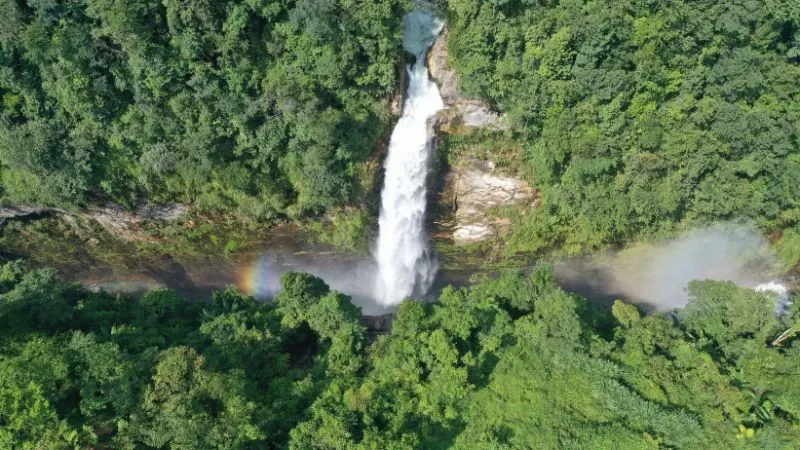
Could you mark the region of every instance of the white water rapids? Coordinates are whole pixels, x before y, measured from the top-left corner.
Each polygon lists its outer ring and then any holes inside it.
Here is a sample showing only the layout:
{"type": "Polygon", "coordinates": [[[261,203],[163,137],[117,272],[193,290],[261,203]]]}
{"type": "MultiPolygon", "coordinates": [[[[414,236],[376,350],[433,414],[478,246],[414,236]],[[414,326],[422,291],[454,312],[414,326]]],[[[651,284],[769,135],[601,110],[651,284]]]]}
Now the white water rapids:
{"type": "Polygon", "coordinates": [[[379,235],[375,252],[378,271],[376,283],[376,300],[385,305],[394,305],[415,294],[422,295],[431,287],[438,266],[431,256],[424,227],[427,191],[426,186],[431,149],[427,120],[445,106],[436,85],[429,77],[426,65],[426,54],[444,24],[428,12],[416,11],[404,16],[404,49],[416,57],[416,61],[408,67],[409,83],[403,113],[391,135],[387,159],[385,163],[385,177],[379,221],[379,235]]]}

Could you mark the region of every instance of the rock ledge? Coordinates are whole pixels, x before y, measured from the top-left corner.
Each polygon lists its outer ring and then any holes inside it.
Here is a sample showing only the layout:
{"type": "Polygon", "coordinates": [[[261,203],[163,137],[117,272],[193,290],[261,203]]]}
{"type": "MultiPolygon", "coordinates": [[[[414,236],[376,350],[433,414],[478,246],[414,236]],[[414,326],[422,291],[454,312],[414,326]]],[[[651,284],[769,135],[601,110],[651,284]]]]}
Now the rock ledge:
{"type": "Polygon", "coordinates": [[[488,161],[473,160],[455,169],[455,192],[457,207],[455,215],[456,225],[452,235],[456,244],[465,244],[477,242],[497,236],[505,232],[510,223],[506,220],[492,216],[491,209],[531,201],[534,197],[534,189],[524,181],[495,173],[495,165],[488,161]]]}

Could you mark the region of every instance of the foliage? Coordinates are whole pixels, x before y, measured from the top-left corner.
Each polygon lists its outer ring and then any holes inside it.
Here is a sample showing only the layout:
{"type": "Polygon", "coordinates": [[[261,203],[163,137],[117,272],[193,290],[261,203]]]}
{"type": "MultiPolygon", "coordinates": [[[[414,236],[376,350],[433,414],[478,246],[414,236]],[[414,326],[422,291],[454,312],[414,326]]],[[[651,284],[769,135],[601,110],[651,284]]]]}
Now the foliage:
{"type": "Polygon", "coordinates": [[[796,448],[800,443],[798,339],[786,330],[800,328],[798,305],[778,319],[771,297],[722,282],[692,282],[689,305],[677,314],[645,313],[618,300],[609,311],[563,291],[555,284],[551,267],[537,267],[528,277],[510,271],[467,288],[445,288],[436,303],[409,301],[399,307],[390,332],[369,343],[357,309],[346,296],[331,291],[323,281],[308,274],[284,273],[281,292],[274,303],[261,303],[232,289],[217,293],[208,305],[187,301],[166,290],[151,291],[139,301],[92,292],[56,281],[52,270],[30,270],[17,261],[0,268],[0,442],[4,448],[116,448],[225,449],[470,448],[796,448]],[[777,335],[786,335],[780,346],[769,346],[777,335]]]}
{"type": "Polygon", "coordinates": [[[291,448],[700,448],[791,448],[798,444],[797,418],[791,398],[799,392],[790,378],[800,375],[792,356],[796,351],[796,341],[785,349],[771,348],[766,341],[795,318],[776,319],[770,298],[726,283],[704,282],[692,285],[684,323],[663,314],[642,315],[634,306],[617,302],[610,313],[558,288],[546,266],[525,278],[510,272],[495,280],[487,280],[469,289],[445,288],[437,303],[408,302],[400,306],[390,334],[379,338],[370,348],[370,370],[356,384],[331,386],[311,407],[311,417],[292,431],[291,448]],[[720,330],[717,319],[739,331],[713,342],[704,337],[720,330]]]}
{"type": "Polygon", "coordinates": [[[507,114],[511,129],[525,145],[525,173],[542,193],[543,203],[535,215],[520,218],[517,233],[508,244],[511,252],[560,247],[571,254],[620,242],[645,234],[674,230],[686,223],[741,219],[755,219],[765,232],[796,227],[799,218],[797,182],[800,178],[798,79],[800,75],[800,15],[795,2],[779,1],[751,2],[622,0],[618,1],[583,0],[552,2],[516,0],[491,1],[448,0],[449,61],[459,75],[464,93],[485,99],[507,114]]]}
{"type": "Polygon", "coordinates": [[[269,219],[279,215],[315,212],[347,200],[356,189],[358,171],[390,120],[388,98],[395,88],[396,62],[401,46],[400,32],[402,15],[411,5],[405,0],[210,1],[206,0],[124,1],[93,0],[70,2],[3,0],[0,30],[0,200],[70,206],[107,198],[129,206],[143,200],[158,202],[176,200],[194,204],[199,210],[234,212],[245,217],[269,219]]]}
{"type": "Polygon", "coordinates": [[[328,379],[358,370],[365,329],[358,323],[360,313],[345,296],[331,291],[320,280],[310,280],[317,290],[292,291],[287,280],[282,299],[291,303],[288,292],[295,292],[315,314],[287,326],[277,305],[260,303],[233,290],[216,293],[210,305],[187,301],[166,290],[149,291],[140,301],[93,292],[57,281],[51,269],[28,270],[21,263],[7,263],[0,271],[0,398],[0,445],[4,448],[88,448],[259,449],[280,447],[318,393],[328,384],[328,379]]]}
{"type": "Polygon", "coordinates": [[[776,244],[776,249],[779,265],[778,270],[788,271],[800,264],[800,232],[797,228],[786,230],[776,244]]]}
{"type": "Polygon", "coordinates": [[[365,253],[367,250],[371,226],[370,216],[364,211],[360,210],[347,209],[329,211],[328,217],[330,221],[311,221],[307,226],[319,242],[331,245],[339,249],[365,253]]]}

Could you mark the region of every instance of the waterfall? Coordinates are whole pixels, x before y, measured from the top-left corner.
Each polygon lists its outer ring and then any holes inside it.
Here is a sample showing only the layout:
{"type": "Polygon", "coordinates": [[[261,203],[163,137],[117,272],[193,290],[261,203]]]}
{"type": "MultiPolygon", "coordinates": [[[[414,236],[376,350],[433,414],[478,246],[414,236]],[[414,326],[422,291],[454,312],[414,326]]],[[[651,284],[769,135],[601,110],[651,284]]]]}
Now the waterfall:
{"type": "Polygon", "coordinates": [[[444,24],[432,14],[418,10],[404,16],[404,49],[416,57],[416,61],[408,66],[409,84],[402,115],[392,133],[385,165],[385,179],[381,197],[382,201],[379,222],[379,235],[375,252],[378,271],[376,291],[377,300],[384,305],[397,304],[410,295],[422,295],[430,288],[438,265],[431,257],[424,225],[427,192],[426,185],[431,149],[431,140],[428,134],[427,120],[445,106],[436,85],[429,77],[426,65],[426,54],[444,24]]]}

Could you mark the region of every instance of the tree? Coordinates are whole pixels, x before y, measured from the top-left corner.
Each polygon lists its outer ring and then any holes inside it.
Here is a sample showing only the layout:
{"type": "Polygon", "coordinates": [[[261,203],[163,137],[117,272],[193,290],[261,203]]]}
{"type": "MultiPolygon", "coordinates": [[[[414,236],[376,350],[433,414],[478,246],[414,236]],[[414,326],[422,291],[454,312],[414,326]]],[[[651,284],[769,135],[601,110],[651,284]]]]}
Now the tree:
{"type": "MultiPolygon", "coordinates": [[[[785,189],[786,183],[800,174],[793,161],[798,150],[792,141],[797,132],[796,105],[797,86],[787,79],[800,75],[800,64],[795,56],[796,9],[781,1],[745,5],[714,2],[659,3],[628,0],[611,5],[603,1],[553,2],[449,0],[448,5],[449,63],[459,75],[463,93],[481,98],[508,115],[506,136],[520,148],[519,162],[511,167],[540,189],[542,202],[534,214],[520,215],[507,249],[511,253],[555,249],[578,253],[624,242],[631,238],[713,221],[743,219],[755,221],[766,233],[796,228],[797,193],[785,189]]],[[[483,139],[497,139],[496,132],[483,139]]]]}

